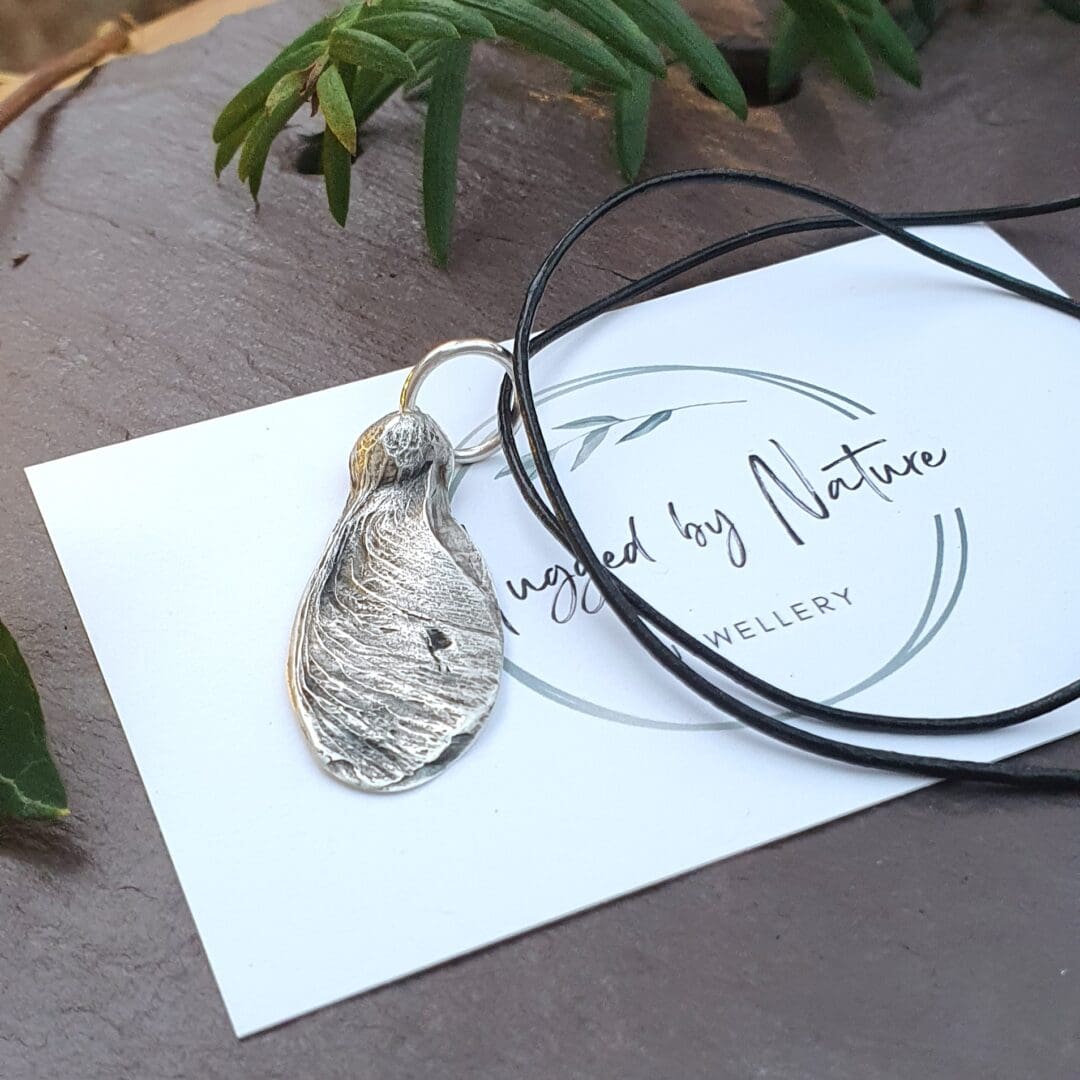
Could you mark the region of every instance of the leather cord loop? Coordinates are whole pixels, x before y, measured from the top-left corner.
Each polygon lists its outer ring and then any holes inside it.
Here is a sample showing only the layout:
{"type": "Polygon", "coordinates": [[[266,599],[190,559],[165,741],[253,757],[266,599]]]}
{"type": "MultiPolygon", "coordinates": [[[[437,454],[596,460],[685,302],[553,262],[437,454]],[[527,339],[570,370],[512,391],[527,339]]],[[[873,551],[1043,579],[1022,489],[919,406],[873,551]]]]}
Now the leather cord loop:
{"type": "Polygon", "coordinates": [[[549,253],[528,288],[515,335],[513,379],[503,379],[498,410],[500,436],[509,467],[528,508],[585,569],[616,616],[654,661],[708,702],[750,728],[796,748],[844,763],[917,775],[999,783],[1026,788],[1080,791],[1080,771],[1010,762],[987,763],[949,759],[860,746],[807,731],[737,697],[684,660],[670,645],[695,658],[742,690],[807,719],[864,731],[915,734],[952,734],[1002,729],[1039,717],[1080,698],[1080,679],[1023,705],[991,713],[957,717],[892,716],[819,704],[766,681],[711,649],[650,604],[612,573],[586,536],[555,471],[541,426],[532,387],[531,360],[537,352],[591,319],[722,256],[768,239],[811,232],[859,228],[883,235],[933,261],[1073,317],[1080,317],[1080,303],[957,255],[907,232],[916,226],[1016,220],[1080,208],[1080,195],[1044,203],[901,215],[878,215],[827,192],[756,173],[701,169],[661,175],[615,193],[575,223],[549,253]],[[533,334],[537,311],[553,274],[576,241],[613,210],[658,188],[698,183],[747,186],[785,194],[832,212],[826,216],[793,219],[757,228],[712,244],[644,276],[578,310],[541,334],[533,334]],[[544,498],[528,475],[512,434],[514,400],[518,405],[544,498]]]}

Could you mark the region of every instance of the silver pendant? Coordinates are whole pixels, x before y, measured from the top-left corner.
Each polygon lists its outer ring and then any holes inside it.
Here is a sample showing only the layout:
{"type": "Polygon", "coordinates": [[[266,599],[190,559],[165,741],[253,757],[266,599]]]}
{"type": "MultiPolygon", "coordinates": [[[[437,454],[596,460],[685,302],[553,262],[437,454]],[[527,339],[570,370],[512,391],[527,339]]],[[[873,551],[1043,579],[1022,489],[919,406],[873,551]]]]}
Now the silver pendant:
{"type": "Polygon", "coordinates": [[[479,551],[451,513],[448,486],[455,463],[482,460],[498,446],[497,434],[480,446],[456,452],[434,419],[412,406],[421,381],[437,365],[464,353],[490,355],[509,371],[509,353],[491,342],[453,342],[431,353],[410,373],[402,392],[402,409],[375,422],[356,441],[349,462],[351,489],[342,514],[302,598],[293,628],[287,671],[289,694],[305,735],[324,768],[336,778],[369,792],[400,791],[431,780],[470,746],[495,703],[502,666],[502,624],[493,586],[479,551]]]}

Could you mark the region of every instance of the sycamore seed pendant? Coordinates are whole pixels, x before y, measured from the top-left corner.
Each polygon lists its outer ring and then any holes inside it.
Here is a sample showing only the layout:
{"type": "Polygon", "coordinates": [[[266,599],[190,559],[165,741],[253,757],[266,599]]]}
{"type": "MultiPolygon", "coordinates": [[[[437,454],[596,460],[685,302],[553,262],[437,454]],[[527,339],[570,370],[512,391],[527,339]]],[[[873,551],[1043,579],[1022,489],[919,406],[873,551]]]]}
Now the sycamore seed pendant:
{"type": "Polygon", "coordinates": [[[302,598],[293,628],[287,671],[289,694],[305,735],[323,767],[340,780],[369,792],[392,792],[411,788],[435,777],[471,745],[495,703],[502,666],[502,624],[493,586],[479,551],[451,513],[448,487],[454,464],[481,460],[498,447],[497,435],[476,447],[456,452],[435,420],[412,405],[421,381],[437,365],[463,354],[492,356],[509,371],[510,355],[495,343],[472,341],[445,344],[428,355],[410,374],[403,389],[401,409],[372,424],[357,440],[349,461],[351,485],[344,509],[302,598]]]}

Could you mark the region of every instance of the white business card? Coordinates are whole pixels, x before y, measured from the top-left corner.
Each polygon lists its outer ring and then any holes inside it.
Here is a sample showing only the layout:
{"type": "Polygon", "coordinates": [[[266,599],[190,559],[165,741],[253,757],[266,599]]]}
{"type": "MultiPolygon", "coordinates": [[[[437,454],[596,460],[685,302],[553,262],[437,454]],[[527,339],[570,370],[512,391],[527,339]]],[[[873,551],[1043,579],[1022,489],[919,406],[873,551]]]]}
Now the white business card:
{"type": "MultiPolygon", "coordinates": [[[[571,560],[527,512],[501,457],[458,473],[452,505],[487,559],[508,627],[500,701],[472,751],[429,785],[393,796],[363,795],[319,768],[290,709],[283,671],[294,609],[347,493],[347,455],[359,432],[396,406],[401,372],[31,467],[29,477],[122,722],[237,1033],[245,1035],[638,888],[912,790],[922,781],[827,763],[748,732],[677,684],[642,654],[571,560]]],[[[1075,438],[1067,403],[1080,397],[1080,327],[1072,320],[940,267],[876,238],[628,308],[589,325],[536,357],[534,378],[554,459],[588,532],[626,581],[715,650],[788,689],[821,700],[918,716],[969,713],[1024,702],[1074,678],[1079,513],[1065,486],[1075,438]]],[[[427,383],[419,403],[458,441],[492,428],[498,372],[466,362],[427,383]]],[[[1080,729],[1080,712],[1072,707],[1011,731],[952,738],[838,735],[870,744],[988,761],[1080,729]]],[[[1047,279],[987,228],[925,230],[936,242],[1044,286],[1047,279]]]]}

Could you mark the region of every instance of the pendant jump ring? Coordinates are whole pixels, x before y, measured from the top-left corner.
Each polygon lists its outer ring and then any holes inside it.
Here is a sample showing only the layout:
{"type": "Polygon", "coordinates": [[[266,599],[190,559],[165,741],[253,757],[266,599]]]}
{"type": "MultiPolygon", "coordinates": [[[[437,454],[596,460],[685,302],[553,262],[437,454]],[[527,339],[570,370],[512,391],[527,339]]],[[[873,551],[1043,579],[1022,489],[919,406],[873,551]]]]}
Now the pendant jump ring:
{"type": "MultiPolygon", "coordinates": [[[[466,339],[447,342],[433,349],[419,361],[406,377],[401,393],[400,407],[403,412],[414,407],[419,390],[425,379],[437,368],[448,361],[465,356],[481,356],[496,361],[513,380],[513,354],[499,343],[484,339],[466,339]]],[[[472,446],[455,449],[455,461],[461,464],[474,464],[486,459],[502,446],[498,429],[486,439],[472,446]]],[[[519,425],[520,416],[515,395],[513,407],[514,429],[519,425]]]]}

